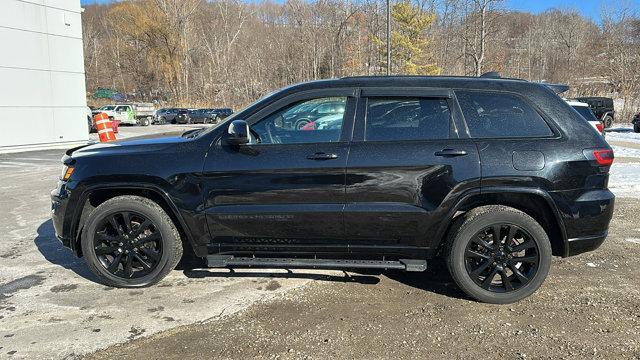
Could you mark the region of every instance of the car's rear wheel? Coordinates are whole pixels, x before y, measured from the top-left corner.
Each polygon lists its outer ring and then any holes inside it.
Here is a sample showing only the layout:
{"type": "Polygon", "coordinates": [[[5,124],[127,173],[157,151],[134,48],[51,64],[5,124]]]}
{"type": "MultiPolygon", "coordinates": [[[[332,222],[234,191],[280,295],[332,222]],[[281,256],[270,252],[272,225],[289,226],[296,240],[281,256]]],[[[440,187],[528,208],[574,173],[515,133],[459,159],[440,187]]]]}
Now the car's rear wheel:
{"type": "Polygon", "coordinates": [[[150,285],[159,281],[175,268],[182,255],[182,243],[178,232],[171,219],[159,205],[146,198],[135,196],[119,196],[106,201],[93,210],[83,227],[81,243],[83,255],[90,270],[106,285],[118,287],[141,287],[150,285]]]}
{"type": "Polygon", "coordinates": [[[454,280],[465,293],[481,302],[505,304],[515,302],[527,297],[537,290],[544,281],[548,273],[551,261],[551,248],[548,236],[540,224],[524,212],[505,206],[484,206],[470,211],[455,223],[450,232],[449,240],[448,267],[454,280]]]}
{"type": "Polygon", "coordinates": [[[610,128],[613,124],[613,118],[611,115],[607,115],[603,117],[602,121],[605,128],[610,128]]]}

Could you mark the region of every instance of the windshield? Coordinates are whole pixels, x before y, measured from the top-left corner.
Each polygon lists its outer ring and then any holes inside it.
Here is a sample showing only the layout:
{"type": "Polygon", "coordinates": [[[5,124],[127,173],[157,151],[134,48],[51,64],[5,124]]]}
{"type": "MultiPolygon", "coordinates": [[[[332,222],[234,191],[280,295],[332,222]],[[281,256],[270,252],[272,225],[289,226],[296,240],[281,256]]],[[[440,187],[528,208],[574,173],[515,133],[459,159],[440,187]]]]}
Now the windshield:
{"type": "Polygon", "coordinates": [[[598,121],[593,112],[589,107],[585,106],[572,106],[582,117],[589,121],[598,121]]]}
{"type": "Polygon", "coordinates": [[[104,106],[99,109],[100,110],[111,110],[115,109],[115,106],[111,105],[106,105],[108,106],[104,106]]]}

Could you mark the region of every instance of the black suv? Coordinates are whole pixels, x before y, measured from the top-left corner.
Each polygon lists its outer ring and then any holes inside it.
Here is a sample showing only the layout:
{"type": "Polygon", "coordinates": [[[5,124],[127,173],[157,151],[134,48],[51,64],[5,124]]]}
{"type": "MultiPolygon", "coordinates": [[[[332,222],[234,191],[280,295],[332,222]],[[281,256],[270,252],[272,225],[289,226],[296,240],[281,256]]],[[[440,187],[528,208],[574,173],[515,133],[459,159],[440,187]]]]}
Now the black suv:
{"type": "Polygon", "coordinates": [[[613,99],[606,97],[578,97],[577,100],[581,102],[587,103],[592,110],[596,116],[603,124],[606,129],[612,126],[614,120],[614,116],[615,112],[613,99]]]}
{"type": "Polygon", "coordinates": [[[531,295],[547,277],[552,255],[565,257],[596,249],[605,239],[614,208],[614,196],[606,187],[614,153],[604,139],[564,101],[545,85],[518,80],[454,77],[357,77],[309,82],[291,86],[266,97],[214,127],[161,136],[134,138],[70,149],[63,158],[64,172],[52,197],[52,217],[57,237],[79,256],[84,256],[90,269],[107,285],[122,287],[142,287],[158,282],[177,265],[185,249],[206,260],[209,267],[261,267],[358,269],[367,268],[424,271],[429,260],[444,257],[454,280],[469,296],[484,302],[509,303],[531,295]],[[299,129],[285,125],[283,116],[322,102],[346,104],[342,113],[333,113],[316,128],[299,129]]]}

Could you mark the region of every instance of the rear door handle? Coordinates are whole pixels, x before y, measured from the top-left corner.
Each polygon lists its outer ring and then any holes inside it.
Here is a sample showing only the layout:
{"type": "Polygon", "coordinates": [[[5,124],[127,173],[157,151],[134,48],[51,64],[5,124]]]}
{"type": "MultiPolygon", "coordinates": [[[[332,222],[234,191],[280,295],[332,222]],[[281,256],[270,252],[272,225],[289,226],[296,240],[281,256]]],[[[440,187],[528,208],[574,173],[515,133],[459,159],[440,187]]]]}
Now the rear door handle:
{"type": "Polygon", "coordinates": [[[467,155],[467,152],[465,150],[461,150],[451,149],[448,148],[435,152],[435,156],[447,157],[451,157],[462,156],[467,155]]]}
{"type": "Polygon", "coordinates": [[[317,153],[307,156],[307,159],[314,160],[326,160],[337,159],[339,155],[331,153],[330,154],[319,152],[317,153]]]}

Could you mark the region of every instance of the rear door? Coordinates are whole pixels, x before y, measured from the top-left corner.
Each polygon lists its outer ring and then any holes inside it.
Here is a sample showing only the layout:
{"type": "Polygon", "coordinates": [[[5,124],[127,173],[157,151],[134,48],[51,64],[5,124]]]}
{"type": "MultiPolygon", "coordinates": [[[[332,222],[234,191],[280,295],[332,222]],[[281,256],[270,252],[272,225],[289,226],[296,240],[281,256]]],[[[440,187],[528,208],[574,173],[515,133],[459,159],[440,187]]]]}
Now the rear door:
{"type": "Polygon", "coordinates": [[[442,220],[452,205],[453,200],[466,189],[479,185],[480,171],[478,152],[474,143],[461,135],[459,113],[451,91],[444,89],[363,89],[358,105],[356,125],[347,165],[346,203],[344,213],[346,234],[351,252],[393,253],[399,256],[422,256],[435,246],[435,234],[442,220]]]}
{"type": "Polygon", "coordinates": [[[294,94],[268,106],[247,119],[253,139],[250,144],[233,147],[218,142],[208,154],[204,170],[207,221],[211,232],[213,251],[233,253],[275,253],[283,251],[289,254],[316,253],[345,251],[342,211],[344,206],[345,186],[345,171],[355,108],[355,91],[351,89],[328,89],[294,94]],[[287,120],[308,107],[337,100],[345,106],[338,125],[329,129],[301,130],[287,120]]]}

